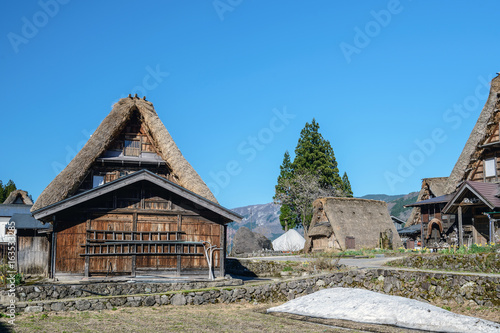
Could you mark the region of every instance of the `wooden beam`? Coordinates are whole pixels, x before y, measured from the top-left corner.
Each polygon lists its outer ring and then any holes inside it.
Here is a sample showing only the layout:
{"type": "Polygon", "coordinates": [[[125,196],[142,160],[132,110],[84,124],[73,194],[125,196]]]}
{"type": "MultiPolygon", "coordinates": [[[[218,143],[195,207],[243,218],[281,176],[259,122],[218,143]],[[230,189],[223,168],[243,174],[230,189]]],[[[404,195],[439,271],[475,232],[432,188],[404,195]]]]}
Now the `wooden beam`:
{"type": "Polygon", "coordinates": [[[225,275],[225,267],[226,251],[227,247],[226,242],[226,238],[227,226],[225,225],[220,225],[220,246],[221,250],[219,252],[219,262],[220,268],[219,273],[219,277],[224,277],[225,275]]]}
{"type": "MultiPolygon", "coordinates": [[[[179,255],[178,253],[176,262],[177,266],[177,275],[180,276],[181,276],[181,268],[182,258],[180,254],[179,255]]],[[[177,231],[180,232],[182,231],[182,215],[180,214],[178,215],[177,216],[177,231]]],[[[177,250],[180,245],[176,245],[176,252],[181,252],[177,250]]],[[[176,234],[176,240],[178,240],[178,238],[179,234],[177,232],[176,234]]]]}
{"type": "MultiPolygon", "coordinates": [[[[134,254],[131,259],[132,260],[131,265],[131,274],[134,278],[136,275],[136,266],[137,256],[134,254]]],[[[131,235],[131,238],[134,238],[135,233],[137,230],[137,225],[138,215],[139,214],[135,213],[133,215],[133,223],[132,228],[133,232],[131,235]]],[[[136,253],[137,251],[137,246],[135,243],[133,246],[133,252],[136,253]]],[[[130,246],[132,245],[129,245],[129,249],[130,251],[130,246]]],[[[135,239],[130,239],[133,240],[135,239]]]]}
{"type": "MultiPolygon", "coordinates": [[[[89,276],[89,270],[90,260],[90,256],[86,256],[85,259],[84,269],[85,277],[88,278],[89,276]]],[[[86,227],[88,231],[91,227],[91,222],[90,217],[88,217],[86,223],[86,227]]],[[[90,248],[86,245],[85,248],[85,253],[88,254],[89,249],[90,248]]],[[[86,244],[87,244],[90,242],[88,240],[86,236],[86,244]]]]}
{"type": "Polygon", "coordinates": [[[462,206],[458,206],[458,228],[459,246],[462,247],[463,245],[463,234],[462,217],[462,206]]]}

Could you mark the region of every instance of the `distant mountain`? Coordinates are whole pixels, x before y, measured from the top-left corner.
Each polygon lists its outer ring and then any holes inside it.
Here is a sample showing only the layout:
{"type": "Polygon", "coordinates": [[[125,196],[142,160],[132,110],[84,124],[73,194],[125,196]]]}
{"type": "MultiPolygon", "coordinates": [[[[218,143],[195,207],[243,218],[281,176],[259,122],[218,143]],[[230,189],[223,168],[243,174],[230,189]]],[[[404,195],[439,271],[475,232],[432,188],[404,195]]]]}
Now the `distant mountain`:
{"type": "MultiPolygon", "coordinates": [[[[243,216],[242,223],[237,223],[233,222],[229,224],[227,229],[228,243],[230,245],[237,230],[242,226],[244,226],[255,232],[262,234],[271,240],[275,239],[284,233],[279,220],[279,206],[272,203],[261,204],[245,206],[232,209],[235,212],[243,216]]],[[[360,198],[367,199],[387,201],[388,205],[389,214],[406,221],[411,213],[411,208],[405,208],[402,206],[416,202],[418,192],[413,192],[406,195],[394,195],[376,194],[366,195],[360,198]]],[[[303,235],[303,229],[297,230],[303,235]]]]}
{"type": "Polygon", "coordinates": [[[405,221],[409,218],[410,214],[411,214],[412,208],[404,208],[403,206],[414,203],[416,202],[419,192],[412,192],[397,199],[388,202],[388,208],[391,215],[399,218],[405,221]]]}
{"type": "Polygon", "coordinates": [[[393,201],[405,196],[404,194],[398,195],[394,195],[376,194],[369,194],[359,198],[364,199],[378,200],[388,202],[393,201]]]}
{"type": "Polygon", "coordinates": [[[284,233],[284,232],[279,221],[279,214],[280,206],[273,203],[266,204],[262,204],[240,207],[232,209],[235,212],[243,216],[243,219],[241,223],[237,223],[233,222],[228,225],[227,233],[228,237],[228,244],[231,244],[234,235],[241,226],[244,226],[255,232],[262,234],[271,240],[275,239],[284,233]]]}

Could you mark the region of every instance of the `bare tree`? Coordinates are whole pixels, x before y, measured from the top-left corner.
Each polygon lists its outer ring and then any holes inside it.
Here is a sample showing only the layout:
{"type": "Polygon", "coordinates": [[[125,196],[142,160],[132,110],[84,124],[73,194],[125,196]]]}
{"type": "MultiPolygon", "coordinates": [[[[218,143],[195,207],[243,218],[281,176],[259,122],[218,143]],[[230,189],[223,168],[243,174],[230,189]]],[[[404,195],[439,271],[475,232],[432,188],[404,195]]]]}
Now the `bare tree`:
{"type": "Polygon", "coordinates": [[[322,187],[320,181],[320,175],[307,172],[296,172],[292,178],[282,180],[281,186],[287,190],[280,193],[276,193],[274,200],[276,204],[286,205],[293,207],[293,211],[296,213],[297,225],[303,226],[305,237],[307,235],[313,212],[313,201],[320,197],[335,197],[344,196],[342,191],[332,186],[322,187]]]}

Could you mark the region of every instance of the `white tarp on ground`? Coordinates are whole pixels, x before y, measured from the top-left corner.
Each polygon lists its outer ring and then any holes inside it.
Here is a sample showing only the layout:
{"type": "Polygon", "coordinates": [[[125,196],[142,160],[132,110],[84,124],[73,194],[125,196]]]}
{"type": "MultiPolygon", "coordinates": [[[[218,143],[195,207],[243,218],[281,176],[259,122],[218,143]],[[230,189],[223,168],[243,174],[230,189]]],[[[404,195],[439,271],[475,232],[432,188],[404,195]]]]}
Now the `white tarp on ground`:
{"type": "Polygon", "coordinates": [[[419,301],[397,296],[386,295],[362,289],[340,288],[331,288],[322,290],[306,296],[300,297],[277,307],[269,308],[267,312],[282,312],[299,315],[321,318],[346,320],[364,323],[392,325],[405,328],[424,330],[434,332],[481,333],[500,332],[500,324],[485,320],[453,313],[438,307],[419,301]]]}
{"type": "Polygon", "coordinates": [[[305,240],[296,230],[291,229],[276,239],[272,243],[274,251],[298,251],[304,249],[305,240]]]}

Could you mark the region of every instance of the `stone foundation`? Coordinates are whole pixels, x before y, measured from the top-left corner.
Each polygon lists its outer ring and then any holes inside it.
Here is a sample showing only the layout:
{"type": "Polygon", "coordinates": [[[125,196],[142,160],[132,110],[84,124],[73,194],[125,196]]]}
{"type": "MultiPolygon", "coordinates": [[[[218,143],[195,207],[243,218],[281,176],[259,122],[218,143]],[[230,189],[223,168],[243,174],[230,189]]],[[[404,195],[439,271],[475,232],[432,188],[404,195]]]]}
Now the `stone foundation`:
{"type": "Polygon", "coordinates": [[[387,263],[391,266],[396,266],[409,267],[419,269],[429,269],[455,271],[473,272],[488,273],[500,273],[500,253],[482,253],[478,254],[470,254],[464,255],[456,254],[452,255],[434,254],[412,255],[387,263]]]}
{"type": "MultiPolygon", "coordinates": [[[[487,306],[500,306],[500,277],[433,273],[386,269],[376,269],[372,270],[355,270],[344,272],[329,273],[323,275],[277,282],[242,286],[210,287],[205,289],[158,292],[158,289],[140,289],[147,293],[112,296],[94,296],[74,298],[55,299],[54,292],[49,296],[53,299],[41,301],[17,301],[16,306],[16,312],[69,311],[80,311],[110,309],[118,307],[127,307],[194,304],[199,305],[213,303],[231,303],[243,301],[254,302],[273,302],[286,301],[296,297],[309,294],[324,288],[339,287],[361,288],[392,295],[402,296],[432,303],[453,304],[471,303],[487,306]]],[[[38,287],[41,292],[39,298],[43,295],[43,291],[38,287]]],[[[25,294],[27,287],[22,287],[25,294]]],[[[113,286],[107,286],[109,291],[113,286]]]]}

